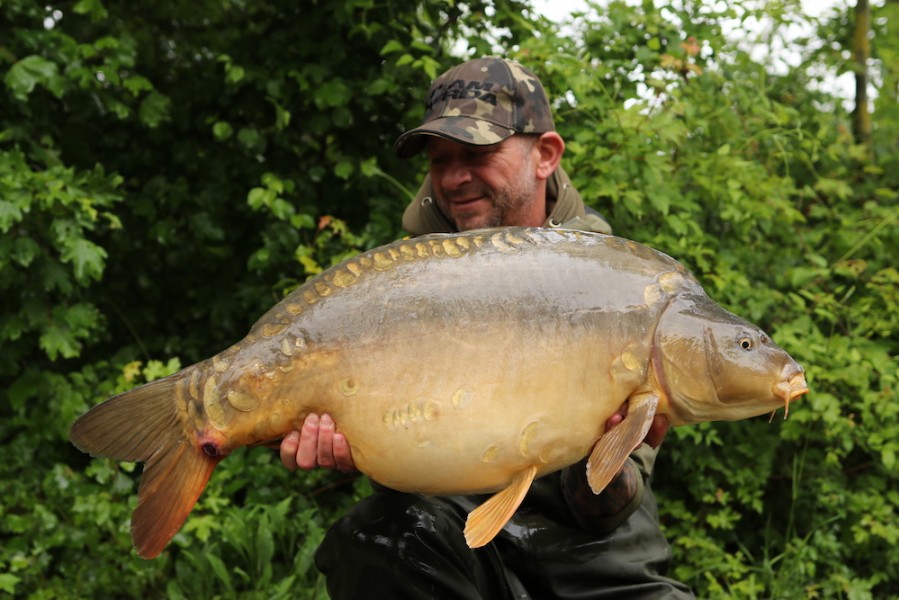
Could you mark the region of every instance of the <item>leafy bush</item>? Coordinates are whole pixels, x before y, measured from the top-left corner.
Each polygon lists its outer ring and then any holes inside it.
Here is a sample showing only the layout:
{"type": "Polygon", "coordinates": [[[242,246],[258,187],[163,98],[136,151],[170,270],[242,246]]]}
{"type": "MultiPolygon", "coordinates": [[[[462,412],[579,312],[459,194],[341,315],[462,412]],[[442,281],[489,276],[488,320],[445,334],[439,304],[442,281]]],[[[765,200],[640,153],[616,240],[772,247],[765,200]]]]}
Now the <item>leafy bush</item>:
{"type": "MultiPolygon", "coordinates": [[[[804,63],[782,77],[767,73],[723,34],[711,9],[698,22],[685,10],[636,11],[613,1],[604,12],[584,16],[573,39],[548,35],[523,47],[522,56],[543,66],[540,73],[560,98],[560,129],[569,141],[568,166],[576,187],[610,217],[619,234],[649,243],[687,263],[717,301],[761,325],[806,368],[812,392],[794,405],[787,421],[770,424],[764,419],[735,423],[716,423],[674,430],[662,448],[654,480],[666,528],[675,552],[676,577],[689,583],[699,596],[747,598],[886,597],[899,593],[899,563],[888,550],[899,534],[896,456],[897,448],[897,272],[893,256],[899,245],[896,173],[887,167],[895,161],[894,145],[871,158],[850,136],[850,116],[841,110],[821,111],[835,100],[812,90],[804,63]],[[634,73],[640,73],[654,96],[637,98],[634,73]]],[[[803,19],[798,14],[770,14],[780,28],[803,19]]],[[[882,121],[883,141],[890,139],[895,121],[882,121]]]]}
{"type": "Polygon", "coordinates": [[[815,25],[822,41],[785,72],[759,62],[734,41],[749,39],[749,29],[724,30],[726,19],[770,18],[769,36],[808,19],[786,4],[750,10],[749,3],[647,3],[638,8],[616,0],[592,8],[562,27],[535,17],[520,2],[437,2],[221,3],[217,4],[80,2],[60,5],[14,0],[2,4],[0,123],[0,438],[0,592],[19,597],[326,597],[311,557],[327,526],[368,490],[366,479],[321,472],[290,474],[269,449],[242,450],[221,464],[186,524],[160,558],[143,562],[131,550],[128,528],[140,467],[86,457],[69,445],[66,431],[76,416],[105,398],[215,353],[240,338],[258,315],[308,276],[351,254],[399,236],[398,217],[423,172],[419,161],[396,161],[389,149],[398,132],[421,117],[420,96],[430,80],[464,53],[506,52],[535,68],[556,103],[557,126],[568,142],[565,165],[582,195],[609,217],[617,233],[655,246],[690,266],[716,300],[763,326],[807,368],[812,392],[791,407],[789,420],[718,423],[674,430],[662,448],[654,483],[675,557],[675,574],[703,597],[889,597],[899,595],[897,456],[896,358],[899,136],[894,2],[877,9],[873,45],[880,74],[871,147],[854,142],[849,113],[813,79],[823,70],[843,70],[850,21],[844,12],[815,25]]]}

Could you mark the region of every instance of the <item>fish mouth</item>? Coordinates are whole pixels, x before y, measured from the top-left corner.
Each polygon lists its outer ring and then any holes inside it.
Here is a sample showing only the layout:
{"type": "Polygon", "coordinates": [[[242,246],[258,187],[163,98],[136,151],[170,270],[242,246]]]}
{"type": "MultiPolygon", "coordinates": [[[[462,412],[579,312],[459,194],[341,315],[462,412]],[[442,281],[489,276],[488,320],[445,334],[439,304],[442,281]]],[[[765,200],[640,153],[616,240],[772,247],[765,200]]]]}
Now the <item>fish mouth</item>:
{"type": "Polygon", "coordinates": [[[774,395],[783,399],[784,403],[784,421],[788,418],[790,402],[794,399],[809,392],[809,390],[804,372],[800,366],[796,371],[796,366],[788,365],[785,369],[784,377],[774,386],[774,395]]]}

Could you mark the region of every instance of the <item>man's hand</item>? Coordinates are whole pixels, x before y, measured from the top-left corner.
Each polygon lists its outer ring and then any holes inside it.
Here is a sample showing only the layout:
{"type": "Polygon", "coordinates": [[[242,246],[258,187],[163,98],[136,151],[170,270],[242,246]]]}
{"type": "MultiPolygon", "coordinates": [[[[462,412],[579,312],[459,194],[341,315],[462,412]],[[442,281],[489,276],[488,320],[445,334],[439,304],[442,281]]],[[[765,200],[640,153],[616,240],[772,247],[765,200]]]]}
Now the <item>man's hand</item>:
{"type": "MultiPolygon", "coordinates": [[[[571,506],[582,515],[593,517],[602,517],[616,515],[632,502],[638,488],[637,478],[642,477],[631,461],[627,461],[617,475],[599,495],[593,494],[586,477],[587,457],[580,462],[564,470],[563,475],[563,485],[571,506]]],[[[662,443],[670,425],[668,419],[663,415],[655,415],[651,426],[642,442],[656,448],[662,443]]],[[[608,431],[622,422],[626,416],[628,406],[626,402],[607,420],[605,430],[608,431]]]]}
{"type": "Polygon", "coordinates": [[[356,471],[349,445],[344,435],[336,431],[333,419],[327,414],[320,416],[311,413],[306,417],[301,431],[292,431],[282,441],[280,447],[280,458],[285,467],[292,471],[298,468],[307,470],[317,467],[336,469],[348,473],[356,471]]]}
{"type": "MultiPolygon", "coordinates": [[[[644,439],[643,442],[654,448],[658,448],[664,440],[670,425],[666,416],[656,414],[653,419],[653,422],[644,439]]],[[[623,421],[627,414],[628,404],[624,403],[607,421],[605,431],[608,431],[623,421]]]]}

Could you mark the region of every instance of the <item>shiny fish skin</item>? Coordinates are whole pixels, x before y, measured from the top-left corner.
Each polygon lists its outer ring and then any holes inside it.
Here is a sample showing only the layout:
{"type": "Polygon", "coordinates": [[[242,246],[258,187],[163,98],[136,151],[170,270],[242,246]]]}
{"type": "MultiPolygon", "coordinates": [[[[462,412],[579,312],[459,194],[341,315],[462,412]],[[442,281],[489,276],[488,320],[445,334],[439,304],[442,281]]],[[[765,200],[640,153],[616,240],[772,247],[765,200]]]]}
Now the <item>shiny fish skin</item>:
{"type": "MultiPolygon", "coordinates": [[[[665,414],[676,425],[710,420],[737,419],[771,412],[807,390],[802,368],[757,328],[714,304],[685,267],[662,253],[623,238],[573,231],[513,228],[426,236],[382,246],[341,263],[298,288],[259,319],[246,338],[223,352],[174,375],[112,399],[87,413],[73,427],[71,438],[78,447],[94,455],[148,461],[132,536],[141,556],[156,556],[178,529],[203,487],[213,466],[235,448],[269,442],[299,428],[308,412],[330,413],[349,442],[356,467],[380,483],[399,490],[436,494],[500,492],[498,502],[512,503],[535,477],[577,462],[591,452],[595,483],[615,470],[636,441],[639,423],[600,440],[605,422],[626,400],[643,407],[642,415],[665,414]],[[162,505],[153,495],[174,494],[184,505],[163,517],[159,533],[151,525],[162,505]],[[139,410],[150,426],[137,434],[129,416],[139,410]],[[127,440],[142,436],[138,451],[127,440]]],[[[498,524],[490,522],[482,536],[489,539],[498,524]]]]}

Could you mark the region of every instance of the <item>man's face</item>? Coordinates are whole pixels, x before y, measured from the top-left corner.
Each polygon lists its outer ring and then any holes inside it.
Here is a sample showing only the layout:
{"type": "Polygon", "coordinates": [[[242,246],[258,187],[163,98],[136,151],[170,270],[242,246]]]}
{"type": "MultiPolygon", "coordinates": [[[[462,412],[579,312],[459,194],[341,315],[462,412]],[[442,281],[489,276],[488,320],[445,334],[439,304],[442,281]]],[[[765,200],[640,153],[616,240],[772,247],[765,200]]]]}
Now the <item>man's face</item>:
{"type": "Polygon", "coordinates": [[[487,146],[471,146],[434,137],[427,142],[430,175],[438,206],[445,216],[461,231],[485,227],[508,226],[540,226],[545,218],[545,206],[536,210],[538,183],[535,173],[537,156],[534,151],[534,139],[530,137],[512,136],[502,142],[487,146]]]}

